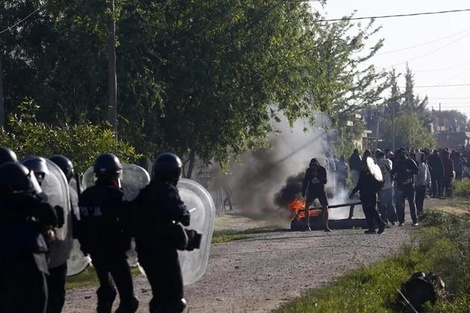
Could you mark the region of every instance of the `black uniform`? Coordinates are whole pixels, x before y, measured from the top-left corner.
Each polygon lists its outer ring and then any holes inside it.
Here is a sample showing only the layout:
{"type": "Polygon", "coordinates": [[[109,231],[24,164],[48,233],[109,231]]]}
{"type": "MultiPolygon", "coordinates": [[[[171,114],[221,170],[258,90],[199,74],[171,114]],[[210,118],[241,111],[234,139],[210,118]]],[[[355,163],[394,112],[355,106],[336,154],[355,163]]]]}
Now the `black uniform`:
{"type": "Polygon", "coordinates": [[[377,202],[377,191],[373,187],[375,179],[370,172],[366,165],[360,172],[359,180],[357,184],[350,194],[350,199],[358,190],[360,193],[360,199],[362,203],[362,206],[368,227],[367,234],[371,234],[376,232],[374,221],[378,227],[378,233],[382,234],[385,228],[385,224],[382,220],[376,208],[377,202]]]}
{"type": "Polygon", "coordinates": [[[305,196],[307,190],[307,200],[306,198],[307,208],[315,199],[319,198],[318,199],[322,206],[328,206],[328,201],[326,195],[325,186],[327,182],[327,173],[325,167],[318,165],[316,169],[311,167],[307,168],[306,172],[304,176],[302,190],[302,195],[305,196]]]}
{"type": "Polygon", "coordinates": [[[405,221],[405,199],[408,199],[410,213],[413,224],[417,224],[418,220],[415,202],[415,196],[414,175],[418,174],[419,170],[415,162],[411,159],[403,155],[396,157],[391,174],[395,176],[396,193],[397,191],[396,200],[396,209],[399,222],[401,226],[405,221]]]}
{"type": "Polygon", "coordinates": [[[130,217],[130,203],[123,200],[123,191],[111,185],[102,183],[98,180],[97,185],[87,188],[79,197],[80,220],[77,224],[76,233],[82,249],[85,254],[89,254],[91,258],[101,285],[97,290],[98,304],[97,312],[111,312],[112,304],[116,296],[116,292],[112,279],[115,283],[121,299],[119,312],[126,312],[123,307],[133,307],[132,312],[136,309],[137,300],[134,295],[132,278],[129,265],[128,266],[126,253],[130,248],[131,238],[129,229],[130,217]]]}
{"type": "Polygon", "coordinates": [[[178,223],[188,226],[190,221],[190,214],[179,195],[178,189],[170,182],[157,180],[152,182],[142,190],[135,200],[136,208],[135,227],[135,240],[139,263],[144,269],[152,290],[153,297],[150,303],[150,312],[183,312],[185,305],[182,274],[178,258],[177,249],[184,250],[186,245],[184,231],[178,223]]]}
{"type": "Polygon", "coordinates": [[[44,313],[46,308],[47,298],[47,288],[45,276],[48,272],[46,255],[48,248],[46,232],[57,225],[57,216],[53,208],[48,204],[42,203],[40,199],[28,194],[9,194],[2,197],[0,201],[0,312],[5,313],[13,312],[44,313]]]}

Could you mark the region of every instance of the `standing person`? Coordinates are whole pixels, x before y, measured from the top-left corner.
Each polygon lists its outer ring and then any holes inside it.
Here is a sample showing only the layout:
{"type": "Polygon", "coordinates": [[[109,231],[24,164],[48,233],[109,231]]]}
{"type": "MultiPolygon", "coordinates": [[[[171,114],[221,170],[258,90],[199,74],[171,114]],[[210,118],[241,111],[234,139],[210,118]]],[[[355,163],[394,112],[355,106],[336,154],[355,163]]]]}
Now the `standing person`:
{"type": "Polygon", "coordinates": [[[356,185],[359,179],[359,175],[362,168],[362,160],[360,155],[358,151],[358,149],[354,149],[354,150],[350,157],[349,158],[349,165],[354,183],[356,185]]]}
{"type": "Polygon", "coordinates": [[[328,225],[328,202],[326,194],[325,186],[327,182],[327,173],[325,168],[319,164],[319,162],[316,158],[312,158],[303,178],[302,193],[303,197],[307,196],[305,209],[308,210],[310,206],[316,198],[317,198],[322,206],[323,217],[324,231],[327,232],[332,232],[328,225]]]}
{"type": "Polygon", "coordinates": [[[337,174],[336,179],[337,177],[337,186],[342,189],[346,189],[347,182],[348,176],[348,171],[349,169],[347,164],[344,158],[344,156],[340,156],[339,160],[338,158],[336,164],[337,174]]]}
{"type": "Polygon", "coordinates": [[[400,148],[395,155],[395,161],[393,164],[392,175],[395,175],[396,193],[397,191],[396,200],[396,208],[399,224],[399,226],[403,226],[405,221],[405,199],[408,199],[409,207],[413,226],[418,226],[418,220],[416,212],[415,199],[414,174],[418,174],[418,168],[415,162],[406,155],[406,149],[400,148]]]}
{"type": "Polygon", "coordinates": [[[455,179],[457,180],[461,180],[463,175],[465,163],[465,161],[462,156],[462,153],[458,151],[454,151],[451,155],[451,159],[452,159],[454,163],[455,175],[455,179]]]}
{"type": "Polygon", "coordinates": [[[380,168],[379,169],[370,155],[370,151],[366,150],[364,153],[362,170],[361,170],[358,182],[349,195],[349,198],[352,199],[358,190],[360,193],[360,198],[362,205],[368,228],[365,232],[367,234],[376,234],[375,222],[378,226],[378,230],[377,233],[380,234],[384,232],[385,224],[380,217],[376,208],[377,200],[377,193],[380,188],[376,188],[377,181],[383,181],[380,168]]]}
{"type": "Polygon", "coordinates": [[[149,313],[178,313],[183,312],[186,306],[186,301],[184,297],[183,279],[177,250],[191,250],[191,241],[193,233],[185,231],[181,225],[190,226],[190,214],[180,196],[176,186],[180,178],[182,170],[182,163],[178,156],[171,153],[164,153],[157,156],[153,166],[152,178],[149,185],[142,189],[134,202],[134,227],[136,247],[139,263],[143,267],[152,290],[152,298],[149,304],[149,313]]]}
{"type": "Polygon", "coordinates": [[[431,176],[431,180],[432,198],[441,198],[443,195],[443,183],[444,169],[440,155],[439,150],[435,149],[429,157],[428,160],[428,165],[430,170],[431,176]]]}
{"type": "Polygon", "coordinates": [[[124,194],[120,186],[120,179],[122,172],[122,167],[118,158],[112,154],[105,153],[97,157],[93,167],[96,178],[95,185],[87,188],[79,197],[80,220],[77,224],[77,235],[83,252],[91,257],[100,285],[97,291],[97,313],[110,313],[116,296],[116,287],[119,293],[120,303],[116,313],[134,313],[138,307],[138,301],[134,295],[133,282],[126,253],[131,247],[130,222],[130,203],[123,200],[124,194]]]}
{"type": "Polygon", "coordinates": [[[426,162],[425,154],[419,150],[415,155],[415,160],[417,164],[418,168],[418,173],[414,176],[416,192],[415,198],[418,217],[422,215],[424,211],[424,201],[426,194],[426,188],[430,185],[431,181],[431,176],[428,165],[426,162]]]}
{"type": "MultiPolygon", "coordinates": [[[[445,197],[452,197],[453,182],[455,178],[455,172],[454,163],[452,159],[450,157],[450,153],[447,149],[442,152],[442,162],[444,169],[443,186],[445,194],[445,197]]],[[[444,197],[444,194],[441,196],[444,197]]]]}
{"type": "Polygon", "coordinates": [[[53,227],[58,226],[57,212],[48,204],[42,202],[38,195],[42,192],[34,175],[23,165],[17,162],[7,162],[0,166],[0,313],[17,313],[21,312],[36,313],[44,313],[46,308],[48,294],[47,290],[46,277],[48,270],[46,254],[48,253],[48,245],[45,241],[54,239],[53,227]]]}
{"type": "Polygon", "coordinates": [[[380,204],[380,211],[382,220],[387,224],[395,225],[397,221],[397,216],[393,202],[393,182],[392,178],[391,173],[393,166],[392,161],[388,159],[382,151],[378,150],[376,153],[377,163],[381,170],[384,182],[383,188],[379,191],[378,196],[380,204]]]}

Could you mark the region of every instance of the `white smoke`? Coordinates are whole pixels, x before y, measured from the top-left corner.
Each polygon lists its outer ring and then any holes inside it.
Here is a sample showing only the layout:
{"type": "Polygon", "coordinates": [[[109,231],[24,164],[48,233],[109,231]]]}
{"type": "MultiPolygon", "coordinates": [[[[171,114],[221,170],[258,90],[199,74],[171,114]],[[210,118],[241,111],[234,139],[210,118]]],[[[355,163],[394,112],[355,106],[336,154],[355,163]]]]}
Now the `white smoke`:
{"type": "MultiPolygon", "coordinates": [[[[328,137],[336,131],[330,128],[330,123],[328,119],[318,114],[316,118],[316,123],[312,126],[305,121],[297,121],[291,128],[285,119],[274,126],[280,131],[271,135],[269,139],[272,148],[253,151],[242,156],[240,164],[232,164],[232,174],[224,177],[232,191],[233,199],[236,209],[252,216],[262,214],[262,218],[266,218],[268,213],[277,213],[281,210],[286,213],[285,208],[278,208],[274,203],[274,195],[285,185],[287,177],[304,173],[312,158],[317,158],[323,167],[326,162],[325,156],[328,151],[333,156],[333,150],[328,141],[328,137]]],[[[336,191],[330,204],[344,203],[347,196],[347,191],[336,191]]],[[[334,186],[334,178],[329,172],[327,188],[334,186]]],[[[333,218],[345,218],[343,213],[337,217],[332,211],[329,215],[333,218]]],[[[335,210],[338,214],[340,210],[335,210]]]]}

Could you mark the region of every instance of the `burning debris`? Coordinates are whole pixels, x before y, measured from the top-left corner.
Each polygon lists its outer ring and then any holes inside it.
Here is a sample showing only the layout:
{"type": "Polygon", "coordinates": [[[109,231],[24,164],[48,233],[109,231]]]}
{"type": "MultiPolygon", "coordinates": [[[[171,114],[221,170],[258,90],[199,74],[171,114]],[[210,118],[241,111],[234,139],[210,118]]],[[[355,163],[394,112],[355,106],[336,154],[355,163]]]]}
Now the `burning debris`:
{"type": "MultiPolygon", "coordinates": [[[[291,222],[291,230],[297,231],[302,230],[309,230],[305,219],[306,207],[306,201],[301,196],[303,177],[304,179],[304,171],[297,174],[290,176],[286,179],[286,184],[274,195],[274,202],[278,207],[286,209],[290,212],[291,222]]],[[[360,218],[352,219],[348,218],[348,213],[342,218],[341,214],[330,214],[330,218],[329,222],[334,224],[336,228],[341,228],[364,227],[364,219],[360,218]]],[[[309,207],[310,229],[322,229],[322,210],[319,202],[317,200],[309,207]]],[[[343,190],[336,190],[333,188],[328,188],[327,195],[329,200],[333,203],[339,201],[345,202],[347,192],[343,190]]],[[[329,209],[333,209],[343,207],[347,207],[347,212],[349,212],[349,206],[354,205],[361,205],[360,201],[351,203],[346,201],[345,203],[329,205],[329,209]]]]}

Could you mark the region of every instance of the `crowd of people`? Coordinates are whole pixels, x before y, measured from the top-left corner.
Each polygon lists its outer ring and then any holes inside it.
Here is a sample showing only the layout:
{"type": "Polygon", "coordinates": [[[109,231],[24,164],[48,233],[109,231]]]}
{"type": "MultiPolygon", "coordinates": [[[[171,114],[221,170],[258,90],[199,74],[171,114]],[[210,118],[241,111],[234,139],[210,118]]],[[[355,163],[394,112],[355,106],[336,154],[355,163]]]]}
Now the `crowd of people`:
{"type": "MultiPolygon", "coordinates": [[[[47,158],[32,156],[19,161],[15,153],[8,148],[0,147],[0,312],[59,313],[63,310],[66,295],[65,286],[67,267],[67,259],[70,255],[73,237],[79,240],[83,254],[90,256],[99,281],[97,292],[97,313],[111,313],[115,298],[119,295],[120,301],[115,313],[132,313],[137,311],[139,302],[134,293],[133,281],[126,254],[131,246],[131,238],[135,240],[138,259],[145,272],[152,290],[152,298],[149,304],[149,313],[182,313],[186,305],[183,290],[183,280],[177,250],[191,251],[197,247],[197,239],[201,236],[192,229],[183,228],[190,225],[190,213],[181,199],[176,186],[181,174],[182,162],[176,155],[169,153],[159,154],[154,163],[150,183],[140,191],[136,199],[127,202],[121,187],[122,164],[115,155],[107,153],[97,156],[93,168],[96,182],[78,195],[78,211],[67,205],[51,205],[44,190],[49,175],[48,162],[56,164],[64,174],[63,180],[69,183],[73,176],[73,164],[66,156],[58,155],[47,158]],[[62,237],[56,235],[65,230],[66,234],[62,237]]],[[[59,194],[62,190],[47,190],[59,194]]],[[[71,200],[69,193],[65,199],[71,200]]]]}
{"type": "MultiPolygon", "coordinates": [[[[333,181],[333,185],[336,192],[348,189],[348,185],[352,184],[350,199],[359,192],[368,227],[367,234],[383,233],[384,229],[394,225],[403,226],[405,222],[405,205],[408,204],[412,226],[418,226],[418,220],[424,211],[424,202],[427,197],[442,199],[452,197],[453,187],[453,182],[467,176],[466,168],[469,155],[466,151],[451,150],[447,148],[439,149],[420,149],[400,148],[395,151],[388,149],[378,149],[373,153],[366,148],[362,156],[356,148],[347,159],[326,153],[322,167],[316,158],[312,159],[309,167],[305,173],[302,189],[302,195],[306,197],[307,208],[317,198],[320,202],[324,212],[328,211],[328,201],[325,196],[325,188],[327,181],[333,181]],[[373,166],[379,167],[381,173],[380,177],[374,177],[373,166]],[[374,184],[375,180],[381,180],[380,185],[374,184]],[[322,176],[316,173],[324,173],[322,176]]],[[[323,213],[323,218],[326,231],[330,231],[328,224],[328,213],[323,213]]],[[[351,206],[349,219],[353,217],[354,206],[351,206]]]]}

